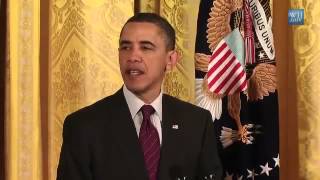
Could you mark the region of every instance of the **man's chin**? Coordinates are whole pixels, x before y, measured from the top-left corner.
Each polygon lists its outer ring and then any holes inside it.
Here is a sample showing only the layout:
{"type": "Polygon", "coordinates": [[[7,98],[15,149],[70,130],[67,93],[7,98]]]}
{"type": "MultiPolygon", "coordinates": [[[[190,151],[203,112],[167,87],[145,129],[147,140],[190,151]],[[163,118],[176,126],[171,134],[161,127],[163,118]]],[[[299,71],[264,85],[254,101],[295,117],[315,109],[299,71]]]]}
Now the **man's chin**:
{"type": "Polygon", "coordinates": [[[130,86],[126,85],[127,89],[131,92],[135,94],[141,94],[143,91],[144,90],[143,87],[134,86],[130,86]]]}

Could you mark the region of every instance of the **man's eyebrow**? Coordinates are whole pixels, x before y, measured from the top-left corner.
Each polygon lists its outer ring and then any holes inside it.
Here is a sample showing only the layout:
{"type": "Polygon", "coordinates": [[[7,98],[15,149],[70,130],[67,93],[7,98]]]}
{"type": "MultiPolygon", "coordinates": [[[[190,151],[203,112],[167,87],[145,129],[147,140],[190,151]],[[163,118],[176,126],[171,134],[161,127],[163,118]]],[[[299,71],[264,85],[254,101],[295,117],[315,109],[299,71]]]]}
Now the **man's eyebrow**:
{"type": "Polygon", "coordinates": [[[152,47],[156,47],[156,45],[150,41],[140,41],[140,44],[147,45],[151,45],[152,47]]]}
{"type": "Polygon", "coordinates": [[[131,41],[127,40],[120,40],[120,43],[118,44],[122,45],[127,44],[131,44],[131,41]]]}
{"type": "MultiPolygon", "coordinates": [[[[156,45],[150,41],[146,40],[143,40],[139,42],[139,44],[144,45],[149,45],[153,47],[156,47],[156,45]]],[[[120,40],[120,41],[119,45],[122,46],[123,45],[127,45],[132,44],[132,42],[128,40],[120,40]]]]}

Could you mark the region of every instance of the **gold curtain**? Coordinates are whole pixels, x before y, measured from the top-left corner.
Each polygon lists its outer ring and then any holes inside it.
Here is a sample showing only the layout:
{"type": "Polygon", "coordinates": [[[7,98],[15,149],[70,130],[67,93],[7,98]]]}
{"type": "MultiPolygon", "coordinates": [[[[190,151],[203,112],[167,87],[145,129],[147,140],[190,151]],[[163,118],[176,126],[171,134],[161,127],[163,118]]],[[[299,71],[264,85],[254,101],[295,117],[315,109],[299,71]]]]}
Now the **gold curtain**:
{"type": "Polygon", "coordinates": [[[307,1],[296,0],[292,1],[274,1],[275,25],[275,34],[278,65],[279,83],[280,133],[280,141],[281,179],[285,180],[289,179],[314,180],[320,179],[320,174],[319,170],[320,166],[320,96],[320,77],[320,46],[319,42],[320,38],[320,23],[319,19],[320,11],[320,2],[315,0],[305,0],[307,1]],[[288,9],[304,9],[304,25],[292,26],[288,26],[288,9]]]}
{"type": "MultiPolygon", "coordinates": [[[[133,0],[67,0],[49,1],[49,32],[48,36],[49,48],[49,57],[45,59],[39,57],[40,52],[44,49],[40,45],[40,0],[9,0],[8,5],[8,46],[6,68],[6,109],[5,126],[6,180],[55,180],[57,162],[60,150],[62,125],[65,115],[112,93],[121,86],[122,82],[118,68],[117,48],[119,31],[125,20],[133,14],[133,0]],[[39,117],[41,112],[48,111],[48,132],[41,127],[44,120],[39,117]],[[40,89],[48,92],[49,107],[43,106],[40,95],[40,89]],[[44,74],[39,73],[47,73],[48,89],[41,89],[40,79],[44,74]],[[48,72],[40,71],[40,61],[48,61],[48,72]],[[42,142],[48,142],[48,154],[44,151],[42,142]],[[48,160],[44,162],[46,155],[48,160]]],[[[320,2],[313,0],[295,1],[274,1],[274,28],[276,43],[279,80],[279,86],[281,130],[281,179],[320,179],[319,167],[320,163],[319,151],[320,147],[320,105],[319,90],[320,46],[319,41],[320,31],[318,18],[320,14],[320,2]],[[305,8],[305,25],[288,27],[287,22],[287,8],[305,8]],[[283,172],[288,172],[286,177],[283,172]]],[[[165,91],[177,97],[192,102],[194,101],[194,62],[193,58],[197,11],[199,0],[190,2],[181,0],[161,0],[157,1],[140,1],[156,4],[148,6],[141,5],[141,10],[151,11],[158,8],[159,13],[170,21],[177,31],[177,47],[181,56],[178,68],[168,75],[164,84],[165,91]]]]}
{"type": "Polygon", "coordinates": [[[178,51],[180,57],[176,68],[171,72],[166,75],[163,86],[165,92],[171,95],[192,103],[194,103],[195,99],[195,75],[194,56],[195,42],[196,28],[198,12],[198,8],[200,0],[190,1],[190,2],[183,0],[140,0],[138,4],[139,8],[139,12],[152,12],[157,13],[168,20],[174,28],[176,32],[176,48],[178,51]]]}
{"type": "MultiPolygon", "coordinates": [[[[117,47],[120,29],[127,18],[133,15],[133,0],[113,0],[108,2],[100,0],[70,0],[50,1],[40,6],[40,0],[29,0],[25,1],[11,0],[8,7],[8,43],[6,91],[6,155],[6,180],[26,180],[55,179],[57,165],[61,144],[61,137],[63,121],[66,115],[78,109],[112,93],[122,86],[122,82],[118,67],[117,47]],[[43,95],[48,97],[39,97],[43,95]]],[[[160,13],[170,21],[177,31],[177,45],[181,58],[177,69],[169,74],[164,85],[165,91],[184,100],[193,102],[194,90],[194,65],[193,58],[197,11],[184,1],[141,1],[140,8],[144,11],[160,13]]]]}
{"type": "Polygon", "coordinates": [[[34,180],[41,179],[42,175],[42,166],[41,135],[40,109],[39,82],[39,42],[40,18],[39,14],[40,10],[40,0],[9,0],[8,3],[8,31],[7,48],[8,46],[6,73],[6,113],[5,124],[6,132],[5,136],[6,170],[6,179],[11,180],[34,180]]]}
{"type": "Polygon", "coordinates": [[[194,58],[195,44],[196,28],[198,12],[198,8],[194,8],[199,6],[199,0],[189,2],[184,0],[160,0],[160,15],[164,17],[172,24],[176,31],[176,47],[180,55],[180,58],[176,68],[171,72],[167,75],[164,84],[164,90],[169,94],[176,97],[189,102],[194,103],[195,99],[195,67],[194,58]]]}
{"type": "Polygon", "coordinates": [[[304,1],[294,0],[290,4],[290,8],[300,8],[304,9],[305,17],[305,24],[302,26],[296,26],[292,27],[293,33],[293,47],[294,59],[296,66],[297,97],[298,117],[298,125],[299,157],[300,165],[299,174],[301,179],[316,180],[320,179],[320,121],[320,43],[319,45],[320,38],[320,22],[319,18],[320,14],[320,2],[315,0],[308,0],[304,1]]]}
{"type": "Polygon", "coordinates": [[[159,10],[160,0],[140,0],[138,3],[139,8],[138,9],[139,12],[148,12],[159,13],[159,10]]]}
{"type": "Polygon", "coordinates": [[[8,5],[8,31],[7,48],[8,46],[6,73],[6,111],[5,124],[6,132],[5,136],[6,140],[5,148],[6,158],[6,180],[55,180],[57,164],[61,145],[62,126],[65,116],[73,111],[111,94],[122,86],[122,82],[118,66],[117,48],[120,29],[127,18],[133,15],[133,0],[114,0],[110,1],[94,0],[65,0],[44,2],[46,6],[40,5],[40,0],[9,0],[8,5]],[[49,18],[48,26],[42,29],[44,20],[40,20],[40,15],[44,11],[49,18]],[[45,30],[50,30],[48,35],[43,37],[47,40],[40,40],[40,34],[46,34],[45,30]],[[48,72],[41,69],[41,64],[46,64],[48,72]],[[48,88],[42,88],[43,77],[47,77],[44,81],[48,88]],[[43,42],[49,42],[48,46],[39,46],[43,42]],[[49,103],[39,104],[48,98],[49,103]],[[39,115],[43,112],[48,112],[46,116],[39,115]],[[46,93],[49,98],[39,96],[46,93]],[[40,9],[47,6],[49,11],[40,9]],[[45,55],[44,51],[49,51],[49,56],[45,55]],[[47,117],[47,119],[40,118],[47,117]]]}
{"type": "Polygon", "coordinates": [[[61,144],[62,125],[66,115],[82,107],[90,104],[104,97],[112,94],[121,87],[122,81],[118,66],[118,41],[121,28],[127,19],[133,15],[133,0],[115,0],[111,1],[101,0],[96,0],[56,1],[52,0],[49,7],[50,11],[49,56],[49,118],[48,116],[49,133],[48,137],[49,143],[49,180],[54,180],[56,176],[56,170],[61,144]]]}

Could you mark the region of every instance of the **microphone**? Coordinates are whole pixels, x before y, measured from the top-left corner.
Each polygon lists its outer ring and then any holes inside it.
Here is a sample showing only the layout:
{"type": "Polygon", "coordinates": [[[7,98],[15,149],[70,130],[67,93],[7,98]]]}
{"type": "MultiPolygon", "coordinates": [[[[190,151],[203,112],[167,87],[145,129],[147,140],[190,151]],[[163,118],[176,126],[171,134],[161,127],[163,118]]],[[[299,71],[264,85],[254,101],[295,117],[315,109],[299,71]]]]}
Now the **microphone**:
{"type": "Polygon", "coordinates": [[[203,177],[204,180],[215,180],[216,175],[213,173],[214,174],[210,174],[208,175],[203,177]]]}
{"type": "MultiPolygon", "coordinates": [[[[194,177],[190,177],[186,176],[185,175],[182,171],[182,168],[179,166],[175,165],[170,168],[169,169],[169,175],[171,180],[193,180],[194,177]]],[[[208,173],[208,174],[201,176],[197,176],[196,179],[199,180],[216,180],[216,173],[208,173]]]]}

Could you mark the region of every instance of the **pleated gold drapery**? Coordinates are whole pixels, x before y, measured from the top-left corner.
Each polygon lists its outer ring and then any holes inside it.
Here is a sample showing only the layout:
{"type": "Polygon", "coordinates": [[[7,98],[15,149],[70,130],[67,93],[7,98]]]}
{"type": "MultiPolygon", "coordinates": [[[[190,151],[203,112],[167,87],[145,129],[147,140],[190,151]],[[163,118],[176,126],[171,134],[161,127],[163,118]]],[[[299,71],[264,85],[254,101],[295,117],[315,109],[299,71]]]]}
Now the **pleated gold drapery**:
{"type": "Polygon", "coordinates": [[[122,81],[118,66],[118,44],[120,29],[128,18],[133,15],[133,0],[113,0],[115,1],[96,0],[56,1],[52,0],[49,7],[51,14],[50,18],[49,49],[49,115],[48,119],[49,129],[49,180],[54,180],[56,176],[56,170],[61,144],[62,125],[66,115],[80,108],[90,104],[104,97],[112,94],[121,87],[122,81]]]}
{"type": "MultiPolygon", "coordinates": [[[[8,54],[6,88],[7,103],[6,129],[6,180],[26,180],[55,179],[57,165],[61,144],[61,135],[63,121],[66,115],[101,98],[111,94],[121,87],[122,82],[118,68],[118,59],[117,52],[119,33],[120,29],[127,18],[133,15],[133,0],[117,1],[104,1],[72,0],[51,1],[44,7],[48,7],[49,27],[40,30],[40,12],[40,1],[21,1],[15,0],[9,2],[8,27],[10,34],[8,41],[8,54]],[[43,42],[49,42],[49,46],[40,46],[40,32],[47,30],[49,28],[48,39],[43,42]],[[39,53],[47,50],[41,48],[48,48],[49,57],[43,56],[39,57],[39,53]],[[49,79],[44,80],[49,89],[40,86],[44,76],[49,79]],[[40,64],[46,64],[48,72],[40,70],[40,64]],[[40,104],[40,99],[48,99],[48,107],[46,103],[40,104]],[[49,112],[44,116],[40,116],[40,107],[43,112],[49,112]],[[49,97],[39,97],[43,94],[49,97]],[[48,143],[48,145],[41,144],[41,142],[48,143]],[[48,61],[45,63],[40,63],[40,61],[48,61]],[[42,126],[47,123],[47,128],[42,126]],[[40,119],[47,116],[48,119],[40,119]]],[[[194,90],[193,80],[194,72],[193,54],[195,33],[196,12],[185,1],[141,1],[140,12],[155,12],[159,13],[170,21],[177,31],[177,45],[181,58],[177,69],[169,74],[164,85],[166,92],[173,95],[192,102],[194,90]]]]}
{"type": "Polygon", "coordinates": [[[302,26],[298,26],[292,27],[293,33],[294,60],[296,65],[297,98],[298,115],[299,161],[300,168],[299,173],[301,179],[316,180],[320,179],[320,110],[320,43],[319,45],[320,37],[320,22],[319,18],[320,14],[320,2],[315,0],[305,0],[307,1],[292,0],[290,4],[291,8],[300,8],[304,9],[305,15],[305,24],[302,26]]]}
{"type": "Polygon", "coordinates": [[[176,32],[176,48],[178,51],[180,57],[176,68],[171,72],[167,74],[164,82],[163,87],[165,92],[171,95],[179,98],[186,101],[193,103],[195,98],[195,83],[194,76],[195,78],[194,61],[195,38],[196,32],[196,25],[198,12],[198,8],[193,8],[199,6],[199,0],[191,1],[190,2],[182,0],[158,0],[154,1],[146,0],[141,0],[138,5],[140,8],[140,12],[152,12],[157,13],[168,20],[174,28],[176,32]]]}
{"type": "Polygon", "coordinates": [[[40,10],[40,0],[9,0],[8,3],[8,42],[8,46],[6,73],[6,109],[5,128],[6,130],[5,139],[6,179],[11,180],[37,180],[42,178],[42,162],[41,139],[40,109],[39,82],[39,42],[40,18],[39,14],[40,10]]]}
{"type": "MultiPolygon", "coordinates": [[[[111,94],[122,85],[120,74],[118,71],[118,61],[117,52],[119,33],[121,27],[128,17],[133,14],[133,1],[115,1],[112,3],[83,2],[79,1],[72,3],[65,3],[59,4],[52,1],[52,16],[50,19],[51,26],[50,33],[49,98],[49,169],[50,167],[49,175],[54,179],[56,171],[56,165],[60,151],[61,141],[61,131],[64,118],[67,114],[93,102],[101,98],[111,94]]],[[[191,36],[195,30],[196,15],[195,11],[187,16],[186,3],[176,3],[167,1],[163,3],[163,7],[160,12],[168,19],[172,22],[177,31],[177,46],[182,56],[177,70],[171,72],[164,85],[165,91],[182,99],[193,101],[194,91],[194,86],[193,82],[194,74],[194,62],[193,60],[194,40],[195,35],[191,36]],[[194,31],[186,31],[191,28],[184,24],[193,18],[192,26],[194,31]]],[[[140,7],[144,7],[147,12],[155,12],[160,8],[156,6],[160,2],[153,2],[145,1],[148,5],[141,2],[140,7]]],[[[146,12],[142,8],[140,12],[146,12]]]]}
{"type": "MultiPolygon", "coordinates": [[[[61,133],[63,121],[66,115],[75,110],[111,94],[121,86],[122,82],[118,68],[117,48],[120,28],[128,17],[133,16],[133,0],[53,0],[41,3],[49,3],[49,32],[48,36],[49,46],[49,58],[39,58],[39,54],[43,49],[40,45],[40,0],[8,0],[8,45],[6,73],[6,115],[5,119],[6,137],[6,180],[54,180],[56,176],[56,169],[61,143],[61,133]],[[40,72],[48,74],[48,89],[41,89],[47,91],[49,103],[48,107],[41,103],[40,90],[40,72]],[[39,61],[48,61],[48,72],[40,71],[39,61]],[[48,110],[48,120],[40,119],[40,111],[48,110]],[[42,149],[42,142],[48,142],[48,153],[42,149]],[[42,121],[48,121],[48,131],[41,126],[42,121]],[[48,134],[47,139],[43,139],[43,134],[48,134]],[[42,159],[47,156],[48,162],[42,159]]],[[[280,130],[288,134],[297,134],[297,139],[289,135],[286,140],[281,142],[282,149],[286,146],[286,151],[282,150],[281,161],[297,165],[295,166],[281,164],[281,171],[288,167],[294,167],[288,171],[297,171],[296,175],[289,179],[320,179],[320,154],[320,99],[319,95],[320,55],[320,23],[318,19],[320,12],[320,3],[314,0],[274,1],[274,20],[277,25],[277,19],[285,19],[274,28],[276,43],[283,38],[287,38],[281,49],[276,46],[278,71],[279,77],[280,116],[289,118],[280,130]],[[286,27],[285,31],[281,29],[287,22],[287,10],[289,8],[305,8],[305,26],[286,27]],[[281,53],[291,54],[284,59],[278,58],[281,53]],[[289,5],[281,10],[278,5],[285,2],[289,5]],[[298,118],[296,122],[290,118],[298,118]],[[277,36],[280,31],[285,32],[277,36]],[[285,96],[286,103],[282,102],[285,96]],[[298,116],[294,117],[295,112],[298,116]]],[[[139,9],[144,12],[156,12],[168,19],[177,31],[177,48],[181,56],[178,67],[165,78],[164,89],[168,93],[190,102],[194,101],[194,63],[193,59],[197,12],[199,1],[169,0],[160,0],[156,1],[142,0],[139,9]]]]}
{"type": "Polygon", "coordinates": [[[160,0],[160,15],[166,18],[172,25],[175,29],[176,33],[176,47],[180,55],[180,58],[176,68],[172,72],[168,73],[164,82],[164,89],[167,93],[171,95],[179,98],[186,101],[193,103],[195,99],[195,65],[194,60],[195,40],[198,11],[199,4],[199,0],[192,1],[178,0],[160,0]]]}
{"type": "Polygon", "coordinates": [[[139,7],[136,7],[138,13],[139,12],[146,12],[159,13],[160,9],[160,0],[142,0],[138,1],[138,3],[134,4],[139,7]]]}
{"type": "Polygon", "coordinates": [[[275,1],[275,17],[275,21],[276,47],[278,59],[278,73],[280,78],[279,85],[280,119],[280,139],[281,179],[285,180],[289,179],[316,180],[320,179],[320,121],[320,70],[320,46],[319,42],[320,38],[320,22],[319,18],[320,12],[320,1],[308,0],[304,1],[298,0],[291,1],[275,1]],[[294,26],[288,26],[287,9],[304,9],[304,25],[294,26]]]}

